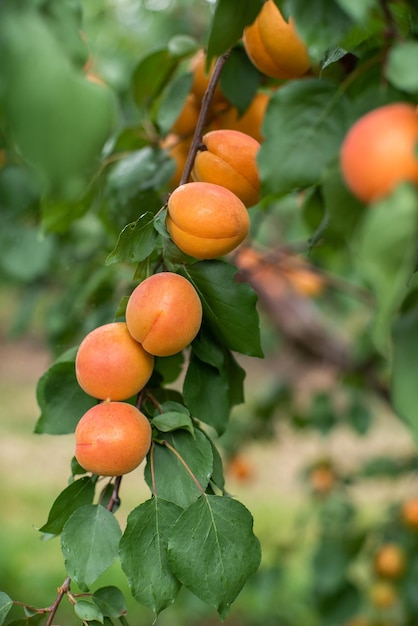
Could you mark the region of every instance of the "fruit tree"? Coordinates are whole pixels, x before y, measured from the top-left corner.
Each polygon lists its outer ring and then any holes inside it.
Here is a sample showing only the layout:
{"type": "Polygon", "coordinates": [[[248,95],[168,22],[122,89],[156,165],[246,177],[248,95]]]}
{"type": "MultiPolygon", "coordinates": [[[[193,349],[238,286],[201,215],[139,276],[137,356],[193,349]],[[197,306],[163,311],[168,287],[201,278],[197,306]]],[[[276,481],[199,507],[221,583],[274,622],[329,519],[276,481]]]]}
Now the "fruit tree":
{"type": "MultiPolygon", "coordinates": [[[[65,573],[49,606],[37,608],[35,599],[16,599],[8,586],[0,592],[0,624],[58,625],[63,604],[68,599],[80,624],[128,624],[124,595],[117,585],[98,586],[99,578],[118,560],[133,598],[156,616],[170,611],[183,587],[225,619],[242,591],[256,582],[264,547],[254,532],[252,511],[229,492],[228,476],[250,481],[252,470],[241,451],[249,442],[273,440],[280,415],[290,427],[328,434],[342,425],[363,436],[372,429],[373,413],[385,410],[408,427],[412,442],[418,442],[418,283],[416,278],[418,229],[418,7],[415,0],[232,0],[156,3],[130,0],[131,15],[153,5],[155,13],[170,14],[157,46],[145,33],[125,47],[124,58],[112,62],[106,41],[108,64],[100,67],[101,44],[87,3],[79,0],[4,0],[0,4],[0,203],[2,211],[0,266],[6,279],[20,288],[13,331],[21,334],[31,325],[37,306],[42,303],[42,326],[53,360],[36,387],[40,413],[33,429],[39,434],[72,436],[74,455],[68,459],[69,480],[55,499],[39,532],[44,538],[59,537],[65,573]],[[268,391],[247,404],[246,367],[262,358],[281,364],[268,391]],[[148,496],[129,511],[123,508],[124,478],[141,466],[148,496]],[[319,369],[328,383],[308,392],[303,375],[319,369]],[[244,409],[242,421],[232,419],[238,406],[244,409]]],[[[376,475],[401,476],[418,468],[414,454],[409,458],[344,471],[325,455],[303,469],[316,531],[309,564],[312,579],[305,597],[314,617],[306,625],[385,624],[412,626],[417,620],[418,547],[417,476],[414,493],[388,507],[386,518],[370,530],[358,523],[350,492],[351,485],[376,475]]],[[[278,602],[272,624],[301,624],[302,617],[284,617],[278,602]]]]}

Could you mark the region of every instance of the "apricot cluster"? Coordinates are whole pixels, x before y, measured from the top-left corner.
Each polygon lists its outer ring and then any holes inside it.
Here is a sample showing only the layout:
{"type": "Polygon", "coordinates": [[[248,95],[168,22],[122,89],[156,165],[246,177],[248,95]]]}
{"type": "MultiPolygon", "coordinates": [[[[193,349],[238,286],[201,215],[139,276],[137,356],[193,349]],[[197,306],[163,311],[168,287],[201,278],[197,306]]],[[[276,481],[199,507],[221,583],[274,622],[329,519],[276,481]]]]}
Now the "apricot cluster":
{"type": "Polygon", "coordinates": [[[128,401],[142,390],[152,375],[155,356],[169,356],[181,351],[193,340],[199,331],[202,319],[202,305],[196,290],[188,280],[173,272],[163,272],[150,276],[136,287],[129,298],[126,311],[126,322],[115,322],[103,325],[90,332],[82,341],[76,355],[75,368],[77,381],[84,392],[102,401],[83,415],[77,425],[75,433],[75,457],[84,469],[98,475],[121,475],[132,471],[143,461],[151,446],[151,427],[148,419],[139,409],[128,401]]]}

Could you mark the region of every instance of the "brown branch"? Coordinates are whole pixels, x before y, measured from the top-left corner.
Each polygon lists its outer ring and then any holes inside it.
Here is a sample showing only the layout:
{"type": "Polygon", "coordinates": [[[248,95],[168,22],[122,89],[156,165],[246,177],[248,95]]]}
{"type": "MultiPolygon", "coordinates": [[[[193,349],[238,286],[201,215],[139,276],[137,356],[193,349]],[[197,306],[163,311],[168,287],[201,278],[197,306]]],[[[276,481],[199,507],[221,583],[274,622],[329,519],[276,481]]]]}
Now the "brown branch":
{"type": "Polygon", "coordinates": [[[223,68],[230,55],[230,49],[226,53],[217,59],[206,90],[203,99],[191,146],[189,151],[179,184],[183,184],[188,182],[193,166],[196,155],[202,143],[202,137],[207,120],[214,93],[218,83],[223,68]]]}
{"type": "Polygon", "coordinates": [[[58,589],[58,593],[57,597],[55,601],[51,607],[51,611],[46,623],[45,626],[51,626],[56,613],[63,598],[70,590],[71,578],[67,577],[63,583],[58,589]]]}

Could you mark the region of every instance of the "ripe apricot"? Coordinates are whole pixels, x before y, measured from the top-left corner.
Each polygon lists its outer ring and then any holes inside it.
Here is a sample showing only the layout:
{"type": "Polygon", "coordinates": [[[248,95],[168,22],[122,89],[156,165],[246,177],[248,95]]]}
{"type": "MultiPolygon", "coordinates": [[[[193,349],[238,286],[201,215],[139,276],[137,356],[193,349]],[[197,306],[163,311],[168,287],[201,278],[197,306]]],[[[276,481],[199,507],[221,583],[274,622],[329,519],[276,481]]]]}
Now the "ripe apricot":
{"type": "Polygon", "coordinates": [[[170,196],[168,202],[168,210],[166,224],[173,242],[185,253],[199,259],[211,259],[224,255],[236,248],[247,236],[249,228],[249,217],[247,209],[241,200],[233,193],[224,187],[209,182],[190,182],[176,188],[170,196]]]}
{"type": "Polygon", "coordinates": [[[418,119],[414,106],[404,103],[396,103],[383,106],[368,112],[355,123],[348,132],[342,144],[340,154],[340,161],[343,178],[347,186],[356,197],[365,202],[371,202],[390,194],[399,183],[409,181],[418,185],[418,156],[416,150],[418,139],[418,119]]]}
{"type": "Polygon", "coordinates": [[[113,402],[105,401],[89,409],[78,422],[75,433],[75,456],[79,464],[86,470],[95,474],[105,476],[119,476],[130,472],[140,465],[148,452],[151,444],[151,428],[149,420],[133,405],[123,402],[113,402]]]}
{"type": "Polygon", "coordinates": [[[90,332],[82,341],[77,352],[75,364],[77,381],[85,392],[98,399],[125,400],[139,392],[148,381],[153,371],[154,359],[139,343],[134,340],[128,330],[126,323],[122,322],[113,322],[99,327],[90,332]]]}
{"type": "Polygon", "coordinates": [[[252,206],[259,201],[260,191],[260,183],[257,166],[256,158],[260,145],[258,141],[240,131],[228,130],[214,130],[205,134],[202,139],[203,148],[196,155],[192,172],[192,180],[197,181],[215,183],[228,189],[237,195],[247,207],[252,206]]]}
{"type": "Polygon", "coordinates": [[[322,495],[326,494],[330,492],[335,483],[335,476],[331,468],[327,466],[323,465],[324,466],[318,466],[312,469],[310,476],[310,481],[313,491],[317,493],[322,495]]]}
{"type": "Polygon", "coordinates": [[[404,523],[412,529],[418,530],[418,498],[410,498],[403,503],[401,507],[401,516],[404,523]]]}
{"type": "Polygon", "coordinates": [[[129,331],[134,338],[141,343],[144,349],[154,355],[161,356],[168,356],[179,352],[192,342],[200,329],[202,318],[202,307],[200,299],[193,285],[186,279],[180,275],[172,272],[162,272],[153,275],[141,282],[134,290],[129,298],[126,310],[126,321],[129,331]]]}
{"type": "Polygon", "coordinates": [[[374,558],[374,568],[377,574],[385,578],[396,579],[402,575],[405,569],[406,560],[404,551],[399,545],[392,543],[386,543],[379,548],[374,558]]]}
{"type": "MultiPolygon", "coordinates": [[[[190,66],[193,75],[193,79],[191,89],[192,94],[196,97],[198,101],[202,100],[208,86],[216,61],[215,59],[211,61],[209,69],[207,69],[207,57],[205,51],[201,48],[194,56],[191,61],[190,66]]],[[[225,98],[218,83],[213,96],[212,103],[216,103],[225,101],[225,98]]]]}
{"type": "Polygon", "coordinates": [[[200,104],[194,94],[190,93],[187,97],[180,112],[171,129],[171,132],[183,136],[193,135],[199,117],[200,109],[200,104]]]}
{"type": "Polygon", "coordinates": [[[288,22],[284,19],[277,6],[273,0],[267,0],[253,23],[244,30],[243,40],[245,49],[252,63],[263,73],[273,78],[284,79],[298,78],[302,76],[308,71],[310,64],[307,48],[296,32],[292,18],[288,22]]]}
{"type": "Polygon", "coordinates": [[[174,188],[178,186],[184,169],[191,144],[191,139],[186,139],[182,140],[179,136],[173,133],[170,133],[161,144],[161,147],[166,150],[175,163],[175,170],[168,183],[170,188],[174,188]]]}
{"type": "Polygon", "coordinates": [[[217,118],[221,128],[236,130],[240,131],[249,135],[261,143],[264,138],[262,132],[262,126],[267,106],[271,96],[265,92],[260,92],[256,94],[251,103],[243,115],[239,115],[238,110],[234,107],[230,107],[222,113],[217,118]]]}

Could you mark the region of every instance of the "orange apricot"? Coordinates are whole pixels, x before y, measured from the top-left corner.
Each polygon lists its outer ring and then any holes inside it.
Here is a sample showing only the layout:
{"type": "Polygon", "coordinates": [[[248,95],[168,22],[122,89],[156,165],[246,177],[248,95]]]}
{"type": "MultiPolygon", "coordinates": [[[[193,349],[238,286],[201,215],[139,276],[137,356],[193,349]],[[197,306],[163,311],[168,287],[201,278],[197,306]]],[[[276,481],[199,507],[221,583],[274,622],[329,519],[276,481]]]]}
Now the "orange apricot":
{"type": "Polygon", "coordinates": [[[393,579],[397,579],[404,573],[406,562],[405,554],[402,548],[398,544],[392,543],[386,543],[380,547],[374,557],[374,568],[377,574],[385,578],[393,579]]]}
{"type": "Polygon", "coordinates": [[[203,182],[191,182],[178,186],[169,197],[166,224],[172,240],[184,253],[199,259],[212,259],[226,254],[236,248],[247,236],[249,228],[249,217],[247,209],[243,203],[234,193],[222,186],[213,183],[203,182]]]}
{"type": "Polygon", "coordinates": [[[90,332],[82,341],[77,352],[75,363],[77,381],[82,389],[88,394],[98,399],[125,400],[131,397],[140,391],[148,381],[153,371],[154,359],[139,343],[134,340],[128,330],[126,323],[122,322],[113,322],[99,327],[90,332]]]}
{"type": "MultiPolygon", "coordinates": [[[[194,56],[191,61],[190,66],[193,76],[191,91],[199,102],[202,100],[208,86],[216,61],[214,58],[211,62],[208,70],[207,65],[207,57],[205,51],[201,48],[194,56]]],[[[225,97],[222,93],[220,86],[217,84],[212,101],[213,105],[219,102],[225,101],[225,97]]]]}
{"type": "Polygon", "coordinates": [[[187,97],[179,114],[172,126],[171,131],[173,133],[184,136],[190,136],[194,133],[199,116],[200,110],[200,104],[196,97],[192,92],[187,97]]]}
{"type": "Polygon", "coordinates": [[[266,110],[271,96],[265,92],[258,92],[255,96],[246,111],[241,116],[235,107],[230,107],[219,115],[217,119],[221,128],[236,130],[240,131],[249,135],[261,143],[264,138],[262,132],[262,126],[266,110]]]}
{"type": "Polygon", "coordinates": [[[404,523],[409,527],[414,530],[418,530],[418,498],[409,498],[402,503],[401,508],[401,517],[404,523]]]}
{"type": "Polygon", "coordinates": [[[182,140],[179,136],[171,132],[161,143],[161,147],[168,152],[169,155],[173,160],[175,164],[175,170],[168,183],[169,188],[174,188],[178,186],[184,169],[191,144],[191,140],[190,138],[182,140]]]}
{"type": "Polygon", "coordinates": [[[129,298],[126,310],[126,321],[129,331],[135,340],[139,341],[147,352],[157,356],[168,356],[178,353],[191,343],[199,331],[202,320],[202,308],[201,301],[193,285],[186,279],[180,275],[172,272],[163,272],[153,275],[141,282],[134,290],[129,298]]]}
{"type": "Polygon", "coordinates": [[[243,40],[245,49],[252,63],[263,73],[273,78],[284,79],[298,78],[305,75],[311,65],[306,46],[297,33],[292,18],[287,23],[273,0],[267,0],[253,23],[244,30],[243,40]]]}
{"type": "Polygon", "coordinates": [[[329,493],[335,484],[336,479],[334,473],[331,468],[325,465],[320,465],[313,468],[310,474],[309,478],[312,488],[315,493],[323,495],[329,493]]]}
{"type": "Polygon", "coordinates": [[[105,476],[119,476],[130,472],[140,465],[150,449],[152,433],[150,423],[146,416],[133,405],[123,402],[111,402],[107,401],[96,405],[87,411],[78,422],[75,432],[75,456],[79,464],[86,470],[95,474],[105,476]]]}
{"type": "Polygon", "coordinates": [[[252,206],[259,201],[260,193],[260,183],[257,166],[256,157],[260,144],[253,138],[239,131],[229,130],[214,130],[205,134],[202,139],[203,148],[196,155],[192,172],[192,180],[197,181],[215,183],[228,189],[237,195],[247,207],[252,206]]]}
{"type": "Polygon", "coordinates": [[[406,103],[396,103],[380,107],[369,112],[363,116],[353,125],[344,138],[340,152],[340,161],[342,176],[347,186],[356,197],[367,203],[372,202],[391,193],[399,183],[409,181],[418,185],[418,156],[416,149],[418,138],[418,118],[415,111],[415,107],[406,103]]]}

